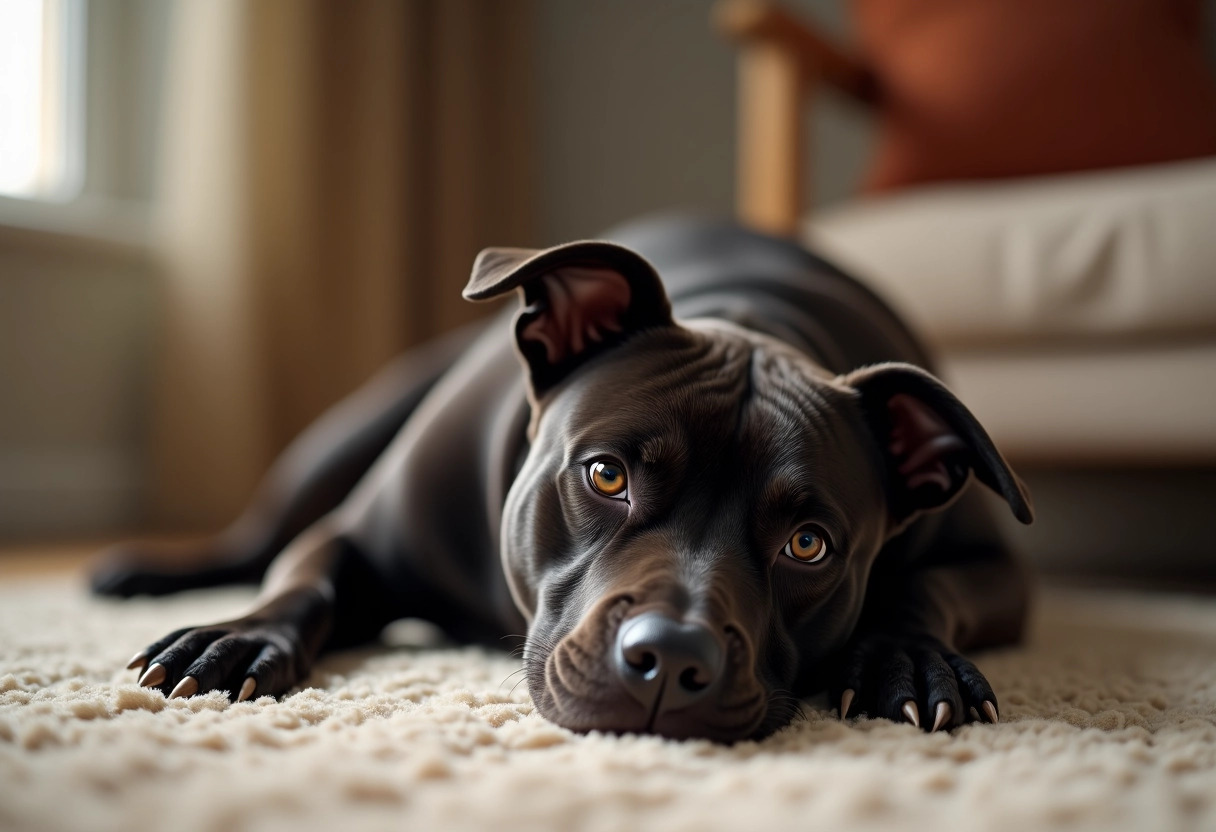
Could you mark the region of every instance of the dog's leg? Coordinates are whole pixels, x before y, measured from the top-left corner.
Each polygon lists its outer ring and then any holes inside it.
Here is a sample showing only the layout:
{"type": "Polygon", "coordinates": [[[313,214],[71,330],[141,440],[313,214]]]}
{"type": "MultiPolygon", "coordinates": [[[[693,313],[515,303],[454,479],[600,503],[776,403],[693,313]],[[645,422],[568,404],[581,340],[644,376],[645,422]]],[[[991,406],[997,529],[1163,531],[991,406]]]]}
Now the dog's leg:
{"type": "Polygon", "coordinates": [[[1029,602],[1029,581],[1025,569],[998,537],[990,516],[972,491],[942,517],[931,548],[920,555],[876,565],[868,590],[862,619],[831,677],[831,697],[844,715],[862,713],[912,723],[928,731],[957,726],[974,717],[993,723],[999,720],[999,701],[985,677],[960,651],[1015,642],[1021,637],[1029,602]]]}
{"type": "Polygon", "coordinates": [[[226,690],[233,702],[264,695],[281,695],[307,677],[315,659],[325,646],[346,646],[372,640],[387,623],[399,616],[398,599],[387,590],[388,582],[341,531],[336,515],[326,516],[289,545],[269,568],[259,597],[250,613],[223,623],[179,629],[139,651],[128,666],[141,670],[140,685],[159,689],[168,696],[188,696],[211,690],[226,690]]]}
{"type": "Polygon", "coordinates": [[[388,444],[437,379],[476,336],[481,326],[473,325],[403,355],[357,391],[323,415],[287,448],[261,483],[249,507],[225,530],[200,544],[152,546],[124,543],[103,552],[92,567],[91,581],[94,592],[107,595],[161,594],[230,583],[257,583],[276,554],[305,529],[339,505],[388,444]]]}

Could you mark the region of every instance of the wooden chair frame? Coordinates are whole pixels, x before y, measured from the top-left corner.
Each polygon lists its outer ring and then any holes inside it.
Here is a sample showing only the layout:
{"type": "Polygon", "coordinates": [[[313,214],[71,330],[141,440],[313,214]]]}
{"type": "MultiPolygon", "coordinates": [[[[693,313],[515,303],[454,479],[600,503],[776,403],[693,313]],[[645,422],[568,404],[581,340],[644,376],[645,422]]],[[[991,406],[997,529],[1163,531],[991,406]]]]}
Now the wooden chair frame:
{"type": "Polygon", "coordinates": [[[859,58],[836,45],[805,22],[768,0],[723,0],[714,8],[714,22],[720,32],[738,43],[738,138],[736,206],[740,220],[753,228],[781,235],[794,235],[803,211],[803,187],[808,146],[802,109],[825,84],[871,106],[878,98],[874,76],[859,58]]]}

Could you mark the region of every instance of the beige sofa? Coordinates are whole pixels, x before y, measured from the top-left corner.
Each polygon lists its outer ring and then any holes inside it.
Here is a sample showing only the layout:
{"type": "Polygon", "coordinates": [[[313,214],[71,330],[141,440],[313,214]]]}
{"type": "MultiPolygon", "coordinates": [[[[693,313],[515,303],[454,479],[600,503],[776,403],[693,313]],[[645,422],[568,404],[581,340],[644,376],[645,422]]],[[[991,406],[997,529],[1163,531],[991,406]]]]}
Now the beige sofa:
{"type": "Polygon", "coordinates": [[[843,207],[807,216],[803,202],[808,154],[805,107],[827,85],[865,104],[877,99],[865,66],[774,4],[759,0],[722,0],[715,11],[717,26],[739,43],[739,156],[737,199],[740,220],[765,231],[799,237],[874,287],[913,322],[935,349],[945,377],[985,424],[1030,485],[1039,512],[1033,528],[1011,530],[1025,552],[1047,571],[1216,588],[1216,159],[1045,177],[908,188],[890,195],[857,198],[843,207]]]}

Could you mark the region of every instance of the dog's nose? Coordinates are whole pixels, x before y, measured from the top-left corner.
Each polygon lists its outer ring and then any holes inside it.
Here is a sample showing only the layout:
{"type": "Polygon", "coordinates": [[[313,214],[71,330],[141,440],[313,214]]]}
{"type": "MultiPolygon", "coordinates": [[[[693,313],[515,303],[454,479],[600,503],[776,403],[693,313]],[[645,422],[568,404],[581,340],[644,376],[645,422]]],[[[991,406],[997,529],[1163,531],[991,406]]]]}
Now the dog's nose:
{"type": "Polygon", "coordinates": [[[706,696],[714,687],[722,672],[723,659],[722,648],[711,630],[701,624],[680,622],[660,613],[650,612],[625,621],[618,633],[615,659],[618,672],[628,692],[646,708],[657,714],[683,708],[706,696]]]}

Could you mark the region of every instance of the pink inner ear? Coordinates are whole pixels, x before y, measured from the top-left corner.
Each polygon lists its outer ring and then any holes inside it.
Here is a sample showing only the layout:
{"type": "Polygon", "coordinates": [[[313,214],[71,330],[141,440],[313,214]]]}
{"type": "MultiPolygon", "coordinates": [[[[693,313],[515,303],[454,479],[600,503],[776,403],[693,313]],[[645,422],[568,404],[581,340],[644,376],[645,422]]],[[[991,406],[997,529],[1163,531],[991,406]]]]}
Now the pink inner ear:
{"type": "Polygon", "coordinates": [[[606,332],[620,332],[622,328],[621,318],[628,307],[631,295],[630,287],[624,276],[614,270],[583,267],[566,267],[542,276],[547,296],[547,308],[523,327],[520,338],[539,342],[544,345],[548,363],[555,364],[571,356],[580,354],[592,343],[601,342],[606,332]]]}
{"type": "Polygon", "coordinates": [[[948,455],[966,449],[965,444],[935,412],[921,401],[907,394],[895,394],[887,403],[892,426],[888,448],[898,462],[898,472],[903,477],[907,488],[912,489],[931,484],[939,487],[945,492],[951,491],[954,484],[945,460],[948,455]]]}

